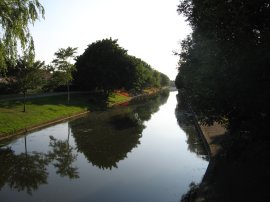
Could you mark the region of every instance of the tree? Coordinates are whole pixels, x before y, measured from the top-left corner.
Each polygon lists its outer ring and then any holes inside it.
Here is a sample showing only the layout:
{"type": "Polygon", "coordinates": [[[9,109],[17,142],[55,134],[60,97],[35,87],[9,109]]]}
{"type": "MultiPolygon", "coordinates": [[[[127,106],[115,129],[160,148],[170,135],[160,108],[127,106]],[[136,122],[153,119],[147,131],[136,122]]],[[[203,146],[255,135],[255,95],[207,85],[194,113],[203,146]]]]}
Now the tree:
{"type": "Polygon", "coordinates": [[[104,39],[91,44],[90,44],[83,54],[77,58],[76,65],[78,71],[75,74],[75,80],[76,84],[82,87],[87,88],[87,90],[92,90],[96,89],[105,91],[103,93],[108,93],[112,90],[119,88],[125,87],[129,80],[127,80],[130,67],[127,61],[127,51],[119,46],[117,43],[117,40],[108,39],[104,39]]]}
{"type": "Polygon", "coordinates": [[[76,48],[69,47],[65,49],[61,48],[55,53],[56,59],[55,58],[52,62],[55,66],[55,68],[59,71],[62,76],[58,77],[63,79],[62,82],[67,86],[68,98],[68,103],[70,100],[70,92],[69,90],[70,82],[73,80],[72,73],[76,69],[74,64],[71,63],[71,59],[74,59],[77,48],[76,48]]]}
{"type": "Polygon", "coordinates": [[[160,86],[162,87],[171,85],[170,84],[170,80],[168,76],[162,73],[160,73],[160,86]]]}
{"type": "Polygon", "coordinates": [[[44,62],[38,61],[33,62],[32,58],[27,58],[26,56],[19,59],[15,67],[15,77],[16,81],[15,82],[15,88],[16,88],[18,92],[22,92],[24,96],[23,103],[23,112],[27,111],[26,110],[26,95],[28,91],[28,90],[32,90],[37,88],[42,85],[44,80],[43,78],[43,74],[42,67],[44,66],[44,62]]]}
{"type": "Polygon", "coordinates": [[[195,109],[202,121],[209,124],[215,121],[222,122],[226,120],[229,129],[249,132],[261,130],[261,135],[265,135],[270,119],[270,110],[269,106],[270,98],[269,92],[270,76],[269,68],[270,60],[269,50],[270,46],[270,6],[268,1],[262,0],[259,1],[247,0],[232,1],[182,0],[178,8],[178,12],[186,16],[193,29],[192,35],[182,42],[182,53],[180,54],[179,69],[179,75],[176,80],[177,86],[182,86],[195,109]]]}
{"type": "Polygon", "coordinates": [[[149,87],[159,87],[161,80],[159,72],[151,68],[151,66],[142,60],[133,56],[129,55],[126,50],[118,45],[117,40],[112,40],[111,38],[97,41],[94,43],[90,44],[83,54],[77,58],[76,64],[77,70],[74,74],[75,81],[74,83],[82,89],[85,90],[95,90],[95,89],[104,91],[106,93],[116,89],[122,89],[129,90],[140,91],[144,88],[149,87]]]}
{"type": "Polygon", "coordinates": [[[45,12],[43,7],[38,0],[0,0],[0,30],[1,28],[0,37],[0,72],[6,71],[7,63],[9,61],[15,62],[17,58],[17,54],[18,42],[20,42],[20,46],[24,52],[34,51],[34,46],[33,39],[28,28],[29,24],[33,24],[38,18],[39,20],[40,14],[44,19],[44,14],[45,12]]]}

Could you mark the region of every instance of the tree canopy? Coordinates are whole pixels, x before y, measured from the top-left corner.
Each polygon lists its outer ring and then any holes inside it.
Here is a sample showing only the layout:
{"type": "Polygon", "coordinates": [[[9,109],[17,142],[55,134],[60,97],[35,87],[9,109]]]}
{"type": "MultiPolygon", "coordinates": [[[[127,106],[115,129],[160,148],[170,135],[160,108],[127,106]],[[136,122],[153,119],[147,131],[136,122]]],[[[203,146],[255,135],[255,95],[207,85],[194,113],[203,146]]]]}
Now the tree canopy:
{"type": "Polygon", "coordinates": [[[270,58],[269,50],[270,46],[270,6],[269,2],[264,0],[256,1],[251,0],[227,1],[187,0],[181,0],[178,8],[178,12],[185,15],[193,30],[192,35],[182,42],[182,52],[178,55],[180,56],[179,67],[179,73],[176,79],[176,86],[180,89],[184,89],[191,102],[202,121],[206,123],[211,123],[214,121],[223,122],[225,121],[230,129],[238,129],[248,131],[258,128],[258,124],[265,128],[269,119],[269,101],[270,74],[269,70],[270,58]]]}
{"type": "Polygon", "coordinates": [[[34,52],[34,46],[33,39],[30,33],[29,24],[33,24],[40,16],[44,17],[44,7],[40,4],[38,0],[1,0],[0,3],[0,72],[2,72],[6,69],[7,61],[15,62],[17,57],[18,41],[23,52],[34,52]]]}
{"type": "Polygon", "coordinates": [[[107,91],[124,88],[124,89],[129,90],[133,89],[136,90],[140,90],[145,87],[158,87],[162,85],[166,85],[170,82],[167,76],[151,68],[151,66],[145,62],[140,59],[135,57],[128,54],[126,50],[118,45],[117,40],[112,40],[111,38],[97,41],[89,45],[85,52],[77,58],[76,66],[77,70],[74,74],[75,81],[74,83],[79,86],[83,89],[88,90],[98,89],[107,91]]]}
{"type": "Polygon", "coordinates": [[[24,95],[24,107],[23,112],[27,111],[26,110],[25,103],[26,94],[29,90],[33,90],[36,89],[44,84],[44,73],[43,69],[44,65],[44,60],[43,62],[39,61],[33,61],[31,57],[30,58],[25,56],[19,59],[18,60],[16,65],[14,68],[13,73],[15,80],[15,81],[13,85],[17,92],[23,93],[24,95]]]}

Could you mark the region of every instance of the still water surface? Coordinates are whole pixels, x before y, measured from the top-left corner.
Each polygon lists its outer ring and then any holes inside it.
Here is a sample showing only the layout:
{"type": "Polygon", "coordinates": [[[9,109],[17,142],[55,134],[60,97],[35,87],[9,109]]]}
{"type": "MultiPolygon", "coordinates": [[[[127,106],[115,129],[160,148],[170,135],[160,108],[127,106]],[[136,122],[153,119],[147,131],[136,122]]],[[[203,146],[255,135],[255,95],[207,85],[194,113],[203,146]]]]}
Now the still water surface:
{"type": "Polygon", "coordinates": [[[120,107],[104,112],[94,112],[82,118],[52,126],[33,133],[8,143],[0,148],[0,198],[2,202],[9,201],[13,202],[20,201],[63,201],[82,202],[86,201],[101,202],[165,202],[180,201],[182,195],[187,192],[191,182],[200,182],[208,164],[205,153],[189,115],[181,104],[177,104],[176,91],[156,96],[140,103],[120,107]]]}

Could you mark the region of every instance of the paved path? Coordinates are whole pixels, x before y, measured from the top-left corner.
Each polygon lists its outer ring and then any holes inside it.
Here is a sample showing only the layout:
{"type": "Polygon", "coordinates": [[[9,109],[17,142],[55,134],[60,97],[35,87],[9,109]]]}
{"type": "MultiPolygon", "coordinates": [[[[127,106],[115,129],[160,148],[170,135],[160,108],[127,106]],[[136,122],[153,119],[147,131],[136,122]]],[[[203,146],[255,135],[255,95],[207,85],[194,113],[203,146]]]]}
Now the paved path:
{"type": "Polygon", "coordinates": [[[222,139],[223,139],[226,134],[226,130],[224,127],[217,123],[215,123],[211,126],[206,126],[200,125],[201,128],[207,142],[210,148],[211,156],[215,156],[218,152],[221,148],[222,150],[220,143],[222,139]]]}
{"type": "MultiPolygon", "coordinates": [[[[48,93],[27,95],[27,99],[37,98],[42,97],[47,97],[52,96],[65,95],[68,93],[66,92],[54,92],[52,93],[48,93]]],[[[17,95],[5,96],[1,97],[0,95],[0,101],[4,101],[17,100],[22,100],[24,98],[22,93],[17,95]]],[[[70,94],[76,94],[81,93],[79,94],[86,93],[90,93],[87,91],[77,91],[75,92],[70,92],[70,94]]]]}

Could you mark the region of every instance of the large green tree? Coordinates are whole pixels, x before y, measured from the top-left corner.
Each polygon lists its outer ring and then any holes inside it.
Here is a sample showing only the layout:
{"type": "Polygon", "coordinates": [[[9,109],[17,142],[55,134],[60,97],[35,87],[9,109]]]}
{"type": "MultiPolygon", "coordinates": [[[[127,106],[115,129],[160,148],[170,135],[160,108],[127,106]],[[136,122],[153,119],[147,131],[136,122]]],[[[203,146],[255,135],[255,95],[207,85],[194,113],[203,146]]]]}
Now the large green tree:
{"type": "Polygon", "coordinates": [[[23,52],[27,51],[28,53],[29,51],[33,52],[34,48],[33,38],[32,37],[29,30],[29,24],[33,24],[40,16],[44,17],[44,7],[40,4],[38,0],[1,0],[0,3],[0,73],[5,71],[7,65],[7,61],[15,62],[17,58],[18,41],[23,52]]]}
{"type": "Polygon", "coordinates": [[[182,42],[182,53],[180,53],[179,72],[176,81],[177,86],[185,89],[186,93],[199,116],[206,123],[212,123],[213,121],[226,122],[231,130],[250,131],[266,130],[270,112],[269,103],[270,71],[269,73],[270,57],[269,51],[270,45],[270,5],[268,1],[264,0],[255,1],[251,0],[214,1],[204,0],[181,0],[178,9],[179,13],[184,14],[193,29],[192,35],[182,42]]]}
{"type": "Polygon", "coordinates": [[[129,64],[127,61],[127,51],[119,46],[116,40],[108,39],[104,39],[91,44],[88,47],[82,55],[77,58],[76,66],[78,71],[75,72],[76,84],[89,90],[94,89],[104,90],[106,92],[119,88],[126,87],[122,85],[128,83],[128,75],[130,68],[129,64]]]}
{"type": "Polygon", "coordinates": [[[151,68],[151,66],[142,60],[133,56],[129,55],[126,50],[119,46],[118,41],[110,38],[97,41],[89,45],[83,54],[77,58],[76,66],[77,70],[74,74],[75,79],[74,83],[82,89],[87,90],[95,90],[93,89],[102,90],[105,92],[109,92],[115,89],[121,89],[139,91],[147,87],[159,87],[166,84],[167,78],[165,75],[161,76],[161,73],[151,68]]]}

